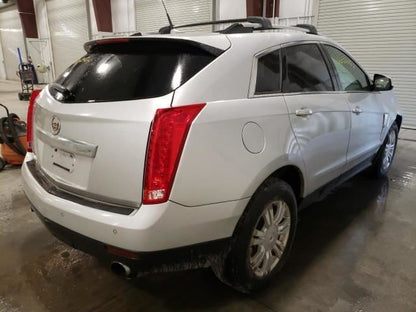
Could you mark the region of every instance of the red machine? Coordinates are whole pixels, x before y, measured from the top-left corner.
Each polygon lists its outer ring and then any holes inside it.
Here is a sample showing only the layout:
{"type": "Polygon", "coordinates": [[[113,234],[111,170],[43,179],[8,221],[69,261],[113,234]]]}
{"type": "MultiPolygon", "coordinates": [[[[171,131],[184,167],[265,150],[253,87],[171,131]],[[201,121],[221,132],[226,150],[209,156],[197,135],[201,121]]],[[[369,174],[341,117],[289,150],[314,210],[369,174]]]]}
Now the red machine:
{"type": "Polygon", "coordinates": [[[0,142],[1,148],[0,167],[0,171],[4,168],[6,164],[18,165],[22,164],[25,156],[28,145],[26,136],[27,130],[26,123],[20,120],[18,116],[14,113],[10,113],[7,107],[1,104],[0,105],[6,110],[7,116],[0,119],[0,142]]]}

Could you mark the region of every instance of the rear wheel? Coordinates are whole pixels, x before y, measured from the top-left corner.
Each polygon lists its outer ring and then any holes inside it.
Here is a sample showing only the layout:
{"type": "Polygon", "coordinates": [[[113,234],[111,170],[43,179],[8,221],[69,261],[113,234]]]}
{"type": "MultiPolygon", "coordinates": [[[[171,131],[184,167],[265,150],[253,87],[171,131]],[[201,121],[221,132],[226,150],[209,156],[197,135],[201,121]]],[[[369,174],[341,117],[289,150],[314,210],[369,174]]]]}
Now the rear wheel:
{"type": "Polygon", "coordinates": [[[388,172],[390,168],[393,161],[397,144],[398,136],[398,128],[395,122],[391,127],[375,159],[373,166],[373,172],[375,176],[379,178],[385,176],[388,172]]]}
{"type": "Polygon", "coordinates": [[[280,270],[287,258],[293,243],[297,220],[296,200],[292,189],[287,183],[275,178],[271,178],[256,192],[239,222],[235,232],[230,252],[224,264],[223,273],[220,279],[224,280],[240,291],[249,292],[263,286],[280,270]]]}

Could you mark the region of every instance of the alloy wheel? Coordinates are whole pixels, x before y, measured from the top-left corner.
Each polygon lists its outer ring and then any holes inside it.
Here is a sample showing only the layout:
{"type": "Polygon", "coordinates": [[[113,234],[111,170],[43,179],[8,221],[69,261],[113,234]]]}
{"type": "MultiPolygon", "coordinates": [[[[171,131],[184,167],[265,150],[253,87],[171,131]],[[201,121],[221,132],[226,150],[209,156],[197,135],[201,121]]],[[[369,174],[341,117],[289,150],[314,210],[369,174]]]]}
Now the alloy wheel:
{"type": "Polygon", "coordinates": [[[388,135],[386,144],[383,152],[382,161],[382,167],[383,171],[386,171],[390,166],[392,162],[394,154],[396,142],[396,133],[395,131],[391,131],[388,135]]]}
{"type": "Polygon", "coordinates": [[[250,256],[249,263],[252,272],[258,277],[265,277],[276,267],[284,252],[288,241],[291,223],[290,218],[290,211],[287,203],[282,200],[278,200],[270,203],[264,210],[260,216],[254,228],[251,238],[249,249],[250,256]]]}

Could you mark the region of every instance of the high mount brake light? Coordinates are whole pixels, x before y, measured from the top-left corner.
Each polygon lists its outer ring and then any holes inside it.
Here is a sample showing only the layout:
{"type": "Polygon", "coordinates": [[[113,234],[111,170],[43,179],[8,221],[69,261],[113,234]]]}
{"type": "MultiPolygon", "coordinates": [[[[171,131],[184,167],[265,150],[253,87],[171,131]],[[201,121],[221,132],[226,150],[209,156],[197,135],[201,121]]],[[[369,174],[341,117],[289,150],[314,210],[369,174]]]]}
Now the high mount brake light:
{"type": "Polygon", "coordinates": [[[146,159],[145,170],[143,193],[143,204],[155,204],[165,202],[168,200],[184,145],[190,128],[192,123],[206,104],[205,103],[157,110],[151,127],[146,159]]]}
{"type": "Polygon", "coordinates": [[[33,140],[34,116],[34,112],[36,101],[39,95],[42,90],[33,90],[30,98],[28,110],[27,115],[27,140],[28,146],[27,151],[29,152],[33,152],[33,140]]]}
{"type": "Polygon", "coordinates": [[[118,44],[123,43],[130,42],[130,39],[128,38],[110,38],[106,39],[101,39],[90,41],[84,44],[84,50],[85,48],[86,52],[91,53],[94,47],[101,45],[105,45],[118,44]]]}
{"type": "Polygon", "coordinates": [[[128,42],[131,40],[128,38],[116,38],[112,39],[104,39],[94,40],[95,44],[99,45],[108,44],[115,44],[128,42]]]}

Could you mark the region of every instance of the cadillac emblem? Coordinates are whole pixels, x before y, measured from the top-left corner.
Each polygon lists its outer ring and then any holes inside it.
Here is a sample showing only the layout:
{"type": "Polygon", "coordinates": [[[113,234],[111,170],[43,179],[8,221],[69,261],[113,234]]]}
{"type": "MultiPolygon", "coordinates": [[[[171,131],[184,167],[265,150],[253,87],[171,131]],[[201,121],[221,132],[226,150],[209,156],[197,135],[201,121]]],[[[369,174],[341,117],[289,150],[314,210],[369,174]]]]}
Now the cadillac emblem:
{"type": "Polygon", "coordinates": [[[61,128],[61,124],[59,118],[55,116],[53,116],[51,122],[51,124],[52,134],[55,135],[59,134],[61,128]]]}

